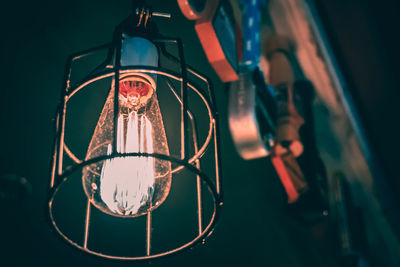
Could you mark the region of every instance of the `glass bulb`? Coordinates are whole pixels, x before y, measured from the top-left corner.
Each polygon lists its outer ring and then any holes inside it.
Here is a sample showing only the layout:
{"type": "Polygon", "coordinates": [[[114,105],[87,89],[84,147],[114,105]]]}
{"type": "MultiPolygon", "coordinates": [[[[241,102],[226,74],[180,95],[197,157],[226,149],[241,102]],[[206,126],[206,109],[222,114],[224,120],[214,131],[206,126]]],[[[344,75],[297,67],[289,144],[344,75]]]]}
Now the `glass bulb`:
{"type": "MultiPolygon", "coordinates": [[[[102,211],[112,215],[133,217],[142,215],[160,205],[166,198],[169,192],[171,183],[171,162],[150,157],[138,156],[140,157],[122,157],[105,160],[86,166],[83,170],[83,186],[86,194],[93,204],[102,211]]],[[[156,153],[169,155],[169,151],[164,127],[155,91],[155,82],[150,76],[142,74],[136,75],[121,77],[119,85],[119,108],[116,137],[116,152],[121,153],[156,153]]],[[[113,148],[114,86],[112,86],[96,127],[87,152],[86,160],[103,155],[111,155],[113,148]]]]}

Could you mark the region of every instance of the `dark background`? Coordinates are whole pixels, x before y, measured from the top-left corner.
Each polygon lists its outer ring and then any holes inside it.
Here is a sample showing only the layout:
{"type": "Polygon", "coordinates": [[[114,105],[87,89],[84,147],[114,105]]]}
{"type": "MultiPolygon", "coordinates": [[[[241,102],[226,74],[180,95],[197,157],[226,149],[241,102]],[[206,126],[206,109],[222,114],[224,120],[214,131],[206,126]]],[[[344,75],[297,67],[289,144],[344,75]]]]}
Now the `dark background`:
{"type": "Polygon", "coordinates": [[[334,50],[354,101],[358,110],[364,129],[372,148],[373,157],[381,171],[382,179],[387,180],[397,203],[400,204],[400,183],[398,171],[398,165],[400,144],[398,123],[399,119],[398,100],[400,96],[399,86],[400,64],[398,19],[399,5],[397,1],[340,1],[314,1],[320,13],[322,22],[326,28],[329,40],[334,50]]]}
{"type": "MultiPolygon", "coordinates": [[[[125,263],[114,263],[84,255],[63,243],[49,229],[44,212],[49,169],[49,161],[53,133],[52,120],[59,97],[67,55],[110,41],[114,27],[129,14],[130,1],[71,1],[18,1],[3,3],[1,21],[2,47],[0,115],[1,127],[0,174],[13,173],[26,177],[32,186],[32,194],[22,203],[8,203],[2,206],[0,229],[0,266],[90,266],[129,265],[125,263]]],[[[268,158],[246,162],[241,160],[234,149],[227,125],[227,96],[221,84],[206,61],[193,29],[193,24],[181,15],[174,0],[148,2],[159,10],[173,13],[173,18],[168,22],[159,20],[165,35],[181,36],[185,44],[185,52],[189,63],[205,73],[213,79],[216,90],[217,104],[221,114],[221,131],[225,200],[222,217],[213,236],[202,246],[178,256],[152,262],[150,266],[325,266],[333,265],[332,253],[312,239],[309,228],[295,221],[285,210],[284,192],[268,158]]],[[[398,193],[397,152],[400,148],[398,126],[399,66],[397,8],[391,1],[347,1],[330,0],[316,2],[336,55],[347,80],[378,161],[382,166],[392,190],[398,193]]],[[[146,262],[138,266],[148,266],[146,262]]]]}

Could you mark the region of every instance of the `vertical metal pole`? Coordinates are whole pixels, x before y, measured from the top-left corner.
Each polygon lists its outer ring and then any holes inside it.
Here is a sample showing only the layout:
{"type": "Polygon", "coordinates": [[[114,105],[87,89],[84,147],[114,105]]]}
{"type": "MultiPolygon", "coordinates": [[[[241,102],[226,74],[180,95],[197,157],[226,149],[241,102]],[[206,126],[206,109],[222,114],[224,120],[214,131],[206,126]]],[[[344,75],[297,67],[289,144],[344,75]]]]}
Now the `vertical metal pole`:
{"type": "Polygon", "coordinates": [[[114,108],[113,129],[113,135],[112,154],[114,154],[118,153],[117,148],[117,132],[118,126],[119,104],[119,81],[120,77],[121,59],[122,34],[121,30],[118,27],[116,30],[116,34],[114,38],[114,42],[116,42],[116,54],[114,66],[115,71],[114,80],[114,108]]]}
{"type": "MultiPolygon", "coordinates": [[[[202,226],[202,196],[201,179],[199,175],[198,174],[196,178],[197,194],[197,205],[198,229],[199,235],[203,232],[202,226]]],[[[193,142],[195,153],[196,155],[198,152],[198,146],[197,129],[197,125],[194,116],[188,110],[188,116],[191,122],[192,132],[193,138],[193,142]]],[[[194,162],[196,162],[196,168],[200,170],[200,160],[198,159],[194,162]]]]}
{"type": "Polygon", "coordinates": [[[53,146],[53,151],[51,159],[51,163],[50,184],[50,189],[54,187],[54,183],[56,172],[57,164],[58,146],[59,126],[60,109],[58,106],[57,110],[55,126],[55,131],[56,133],[54,137],[53,146]]]}
{"type": "MultiPolygon", "coordinates": [[[[202,206],[202,196],[201,183],[201,179],[199,175],[197,175],[196,186],[197,184],[197,206],[198,224],[198,229],[199,235],[203,232],[202,221],[202,211],[203,213],[202,206]]],[[[196,166],[199,170],[200,168],[200,164],[199,160],[196,160],[196,166]]]]}
{"type": "Polygon", "coordinates": [[[64,102],[63,104],[60,122],[61,125],[60,130],[59,149],[58,168],[58,172],[57,170],[58,175],[61,175],[62,174],[62,170],[64,151],[64,145],[65,127],[65,122],[66,104],[66,96],[64,96],[64,102]]]}
{"type": "Polygon", "coordinates": [[[84,237],[84,241],[83,246],[85,250],[87,247],[87,245],[89,233],[90,218],[91,212],[91,203],[89,198],[88,198],[86,210],[85,225],[84,237]]]}
{"type": "Polygon", "coordinates": [[[220,160],[219,141],[219,134],[217,124],[217,120],[215,117],[213,122],[214,128],[214,148],[215,152],[216,172],[216,188],[217,192],[220,197],[220,200],[222,200],[221,181],[220,182],[221,176],[220,160]]]}
{"type": "MultiPolygon", "coordinates": [[[[66,73],[65,71],[63,90],[61,94],[60,107],[61,108],[58,119],[58,159],[57,166],[58,164],[57,173],[59,175],[63,174],[62,173],[62,169],[64,146],[63,148],[64,142],[65,119],[66,107],[67,95],[70,85],[71,67],[72,63],[72,59],[71,57],[67,59],[66,69],[66,73]]],[[[50,187],[53,187],[55,182],[55,174],[51,179],[50,187]]]]}
{"type": "Polygon", "coordinates": [[[223,195],[221,184],[222,182],[222,171],[220,158],[221,158],[219,146],[220,142],[219,129],[219,116],[216,105],[216,101],[214,91],[211,83],[207,80],[208,88],[208,90],[210,97],[213,114],[214,120],[213,118],[214,138],[215,162],[216,164],[216,189],[219,196],[220,205],[222,205],[223,195]]]}
{"type": "Polygon", "coordinates": [[[187,77],[186,66],[184,56],[183,45],[181,40],[177,39],[178,50],[180,61],[181,75],[182,79],[181,86],[181,98],[182,102],[181,109],[181,157],[182,159],[186,159],[186,155],[188,150],[188,145],[186,141],[187,135],[187,112],[188,108],[187,89],[187,77]]]}
{"type": "Polygon", "coordinates": [[[152,214],[150,210],[147,214],[146,227],[146,255],[149,256],[150,256],[151,250],[151,240],[152,222],[152,214]]]}

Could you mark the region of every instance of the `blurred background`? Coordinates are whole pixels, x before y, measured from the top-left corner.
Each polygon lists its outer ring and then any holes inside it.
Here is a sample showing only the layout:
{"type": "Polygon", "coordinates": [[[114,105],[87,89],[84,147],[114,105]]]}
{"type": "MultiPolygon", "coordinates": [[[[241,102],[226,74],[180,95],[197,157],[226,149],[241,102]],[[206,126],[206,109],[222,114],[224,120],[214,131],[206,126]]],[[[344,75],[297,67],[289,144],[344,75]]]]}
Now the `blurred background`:
{"type": "MultiPolygon", "coordinates": [[[[218,108],[220,113],[224,200],[222,215],[214,233],[205,243],[179,255],[146,263],[129,263],[108,261],[83,254],[62,242],[50,229],[45,212],[53,131],[53,117],[59,100],[65,63],[68,55],[111,41],[114,27],[130,13],[131,1],[78,0],[60,1],[21,1],[3,3],[1,20],[2,48],[0,114],[1,125],[0,173],[1,179],[0,206],[2,210],[0,218],[0,266],[119,266],[133,264],[140,266],[341,266],[337,256],[339,250],[334,231],[328,232],[328,236],[322,241],[315,237],[316,228],[295,219],[288,210],[285,192],[269,159],[265,158],[249,161],[242,160],[235,149],[229,130],[227,115],[228,95],[224,85],[209,65],[194,30],[194,23],[186,19],[181,13],[176,2],[172,0],[147,1],[149,5],[160,11],[171,13],[173,17],[168,21],[159,21],[160,31],[166,36],[178,36],[182,38],[187,62],[211,78],[214,84],[218,108]]],[[[393,1],[354,0],[348,1],[327,0],[314,2],[338,62],[360,115],[377,164],[384,174],[388,188],[393,193],[395,206],[400,204],[400,186],[398,170],[399,150],[398,103],[399,95],[399,45],[397,15],[399,10],[393,1]]],[[[387,259],[387,265],[382,265],[382,258],[372,253],[368,256],[371,266],[396,266],[397,259],[387,259]]]]}

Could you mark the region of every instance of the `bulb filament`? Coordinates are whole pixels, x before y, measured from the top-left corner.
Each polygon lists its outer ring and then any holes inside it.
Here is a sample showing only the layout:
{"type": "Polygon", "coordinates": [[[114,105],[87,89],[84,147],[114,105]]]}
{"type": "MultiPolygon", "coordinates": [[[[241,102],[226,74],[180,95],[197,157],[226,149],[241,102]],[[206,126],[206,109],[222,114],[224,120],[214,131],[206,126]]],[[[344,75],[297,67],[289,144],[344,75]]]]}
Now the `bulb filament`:
{"type": "MultiPolygon", "coordinates": [[[[100,196],[109,209],[117,214],[126,215],[136,214],[141,207],[146,205],[146,203],[151,202],[154,191],[155,174],[154,165],[154,159],[150,157],[139,156],[133,157],[113,158],[105,161],[101,171],[100,196]]],[[[144,114],[139,114],[135,111],[131,111],[128,115],[124,114],[120,114],[118,118],[117,133],[117,153],[153,153],[152,126],[148,118],[144,114]]],[[[110,143],[107,148],[107,154],[110,155],[112,151],[112,147],[110,143]]]]}

